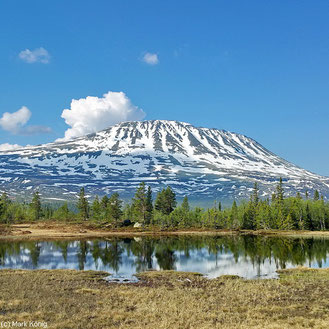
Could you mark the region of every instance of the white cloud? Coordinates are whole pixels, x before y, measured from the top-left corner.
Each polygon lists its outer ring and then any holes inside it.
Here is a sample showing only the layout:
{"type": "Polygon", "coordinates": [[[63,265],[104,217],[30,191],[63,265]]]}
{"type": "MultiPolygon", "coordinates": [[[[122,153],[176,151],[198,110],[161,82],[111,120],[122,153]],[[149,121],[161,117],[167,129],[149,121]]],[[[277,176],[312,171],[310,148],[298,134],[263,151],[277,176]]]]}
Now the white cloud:
{"type": "Polygon", "coordinates": [[[0,151],[9,151],[17,149],[24,147],[22,146],[17,144],[13,144],[5,143],[4,144],[0,144],[0,151]]]}
{"type": "Polygon", "coordinates": [[[32,114],[30,110],[24,105],[22,108],[15,112],[11,113],[5,112],[0,119],[0,127],[4,130],[9,132],[13,134],[27,135],[31,135],[43,133],[51,133],[51,127],[41,126],[34,126],[32,125],[24,127],[29,120],[32,114]]]}
{"type": "Polygon", "coordinates": [[[48,51],[45,49],[41,47],[33,50],[31,50],[27,49],[20,52],[19,54],[19,58],[25,62],[31,64],[31,63],[35,63],[37,62],[45,64],[49,63],[50,59],[50,55],[48,51]]]}
{"type": "Polygon", "coordinates": [[[27,107],[23,106],[22,108],[17,111],[13,113],[5,112],[3,115],[0,119],[0,124],[1,128],[12,133],[17,134],[23,126],[27,123],[30,118],[32,113],[31,112],[27,107]]]}
{"type": "Polygon", "coordinates": [[[157,54],[153,53],[146,52],[148,53],[145,53],[142,59],[144,62],[150,65],[157,65],[159,63],[159,59],[157,54]]]}
{"type": "Polygon", "coordinates": [[[129,121],[140,120],[145,117],[145,112],[141,109],[131,103],[130,99],[122,92],[112,92],[110,91],[101,98],[90,96],[76,100],[72,100],[70,109],[64,109],[61,116],[71,128],[66,130],[64,138],[58,140],[66,140],[81,136],[101,130],[123,121],[129,121]]]}

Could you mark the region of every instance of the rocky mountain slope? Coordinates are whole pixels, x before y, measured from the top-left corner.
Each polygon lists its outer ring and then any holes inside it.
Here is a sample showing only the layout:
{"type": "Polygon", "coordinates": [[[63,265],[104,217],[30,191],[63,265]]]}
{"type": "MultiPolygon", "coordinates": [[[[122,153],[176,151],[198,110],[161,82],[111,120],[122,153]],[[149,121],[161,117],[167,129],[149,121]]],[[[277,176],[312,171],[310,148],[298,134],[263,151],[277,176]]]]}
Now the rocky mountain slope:
{"type": "Polygon", "coordinates": [[[279,177],[283,177],[286,194],[293,194],[318,189],[325,197],[329,197],[329,179],[312,173],[286,161],[272,153],[252,139],[242,135],[221,130],[205,128],[198,128],[184,122],[155,120],[149,121],[124,122],[97,133],[64,142],[56,142],[37,146],[27,147],[17,150],[0,152],[0,190],[4,190],[13,195],[27,195],[38,188],[44,198],[73,199],[83,185],[89,195],[119,192],[122,197],[131,197],[139,183],[143,181],[152,187],[155,192],[167,185],[171,185],[179,196],[189,195],[190,199],[200,200],[227,200],[248,198],[254,182],[258,181],[262,197],[271,196],[279,177]]]}

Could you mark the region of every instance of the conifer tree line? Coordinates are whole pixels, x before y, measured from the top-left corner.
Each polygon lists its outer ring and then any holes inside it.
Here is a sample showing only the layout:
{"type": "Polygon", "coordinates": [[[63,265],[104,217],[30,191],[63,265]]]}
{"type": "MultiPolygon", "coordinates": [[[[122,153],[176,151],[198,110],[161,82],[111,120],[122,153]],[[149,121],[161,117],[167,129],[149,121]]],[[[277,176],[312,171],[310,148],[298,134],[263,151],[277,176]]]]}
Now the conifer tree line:
{"type": "Polygon", "coordinates": [[[39,192],[34,192],[31,203],[21,203],[10,200],[7,194],[3,193],[0,198],[0,223],[7,223],[43,220],[76,221],[92,221],[102,223],[107,223],[114,227],[122,226],[122,222],[137,223],[144,227],[153,226],[165,229],[184,228],[197,228],[263,230],[273,229],[288,230],[329,230],[329,203],[324,200],[317,190],[311,195],[306,191],[304,196],[299,193],[294,197],[285,197],[282,178],[280,179],[271,198],[262,199],[259,195],[258,186],[256,182],[249,200],[238,203],[234,200],[231,207],[222,209],[221,202],[215,203],[212,208],[205,209],[198,207],[190,207],[188,198],[186,195],[181,204],[177,204],[175,193],[170,186],[163,189],[156,194],[155,200],[150,186],[146,186],[144,182],[140,183],[130,203],[124,203],[116,192],[109,196],[105,195],[101,199],[97,195],[91,203],[86,196],[85,189],[81,188],[76,205],[73,208],[66,202],[55,209],[49,205],[42,205],[39,192]]]}

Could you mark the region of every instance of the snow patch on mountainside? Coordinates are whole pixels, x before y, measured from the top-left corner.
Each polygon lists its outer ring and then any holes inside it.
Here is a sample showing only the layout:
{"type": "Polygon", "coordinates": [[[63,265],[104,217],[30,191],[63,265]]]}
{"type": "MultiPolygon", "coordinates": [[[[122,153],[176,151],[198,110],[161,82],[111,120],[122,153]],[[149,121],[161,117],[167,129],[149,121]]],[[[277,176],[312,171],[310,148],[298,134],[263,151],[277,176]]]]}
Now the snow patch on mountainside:
{"type": "Polygon", "coordinates": [[[156,120],[152,121],[142,121],[124,122],[97,133],[63,142],[57,142],[15,150],[11,150],[0,152],[0,189],[20,194],[28,189],[40,188],[45,196],[56,197],[51,194],[76,193],[81,186],[86,186],[91,193],[101,194],[120,190],[123,195],[131,195],[140,181],[144,181],[151,185],[155,191],[166,185],[170,185],[181,195],[189,195],[196,198],[246,198],[253,183],[258,182],[264,196],[270,196],[280,176],[284,179],[287,193],[292,194],[318,188],[325,196],[329,196],[329,179],[312,173],[292,164],[270,152],[252,139],[242,135],[221,130],[205,128],[197,128],[189,124],[175,121],[156,120]]]}

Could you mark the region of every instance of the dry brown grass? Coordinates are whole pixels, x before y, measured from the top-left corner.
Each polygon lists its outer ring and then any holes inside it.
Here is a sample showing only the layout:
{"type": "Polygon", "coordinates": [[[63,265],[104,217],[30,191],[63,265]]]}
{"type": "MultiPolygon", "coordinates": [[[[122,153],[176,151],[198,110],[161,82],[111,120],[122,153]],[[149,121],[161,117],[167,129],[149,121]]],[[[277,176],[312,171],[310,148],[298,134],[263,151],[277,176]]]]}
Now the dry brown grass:
{"type": "Polygon", "coordinates": [[[0,236],[7,236],[12,234],[12,230],[10,226],[9,225],[1,224],[0,225],[0,236]]]}
{"type": "Polygon", "coordinates": [[[291,231],[269,230],[250,231],[246,230],[229,230],[227,229],[215,230],[203,228],[178,229],[174,230],[162,230],[156,227],[142,229],[138,229],[130,227],[118,228],[117,229],[108,227],[95,222],[66,222],[46,221],[42,222],[8,225],[0,224],[0,240],[49,240],[68,239],[100,238],[113,237],[113,236],[122,237],[145,236],[160,236],[205,235],[211,236],[224,235],[233,235],[246,234],[255,235],[278,236],[303,237],[322,237],[329,236],[329,231],[291,231]]]}
{"type": "Polygon", "coordinates": [[[301,269],[282,271],[280,280],[246,280],[233,276],[227,276],[212,280],[208,280],[196,273],[185,273],[169,271],[144,273],[140,275],[141,281],[135,284],[124,284],[108,283],[102,279],[107,274],[103,272],[63,270],[0,270],[0,321],[46,321],[49,328],[91,328],[95,329],[116,328],[260,328],[329,328],[329,270],[313,270],[301,269]]]}

